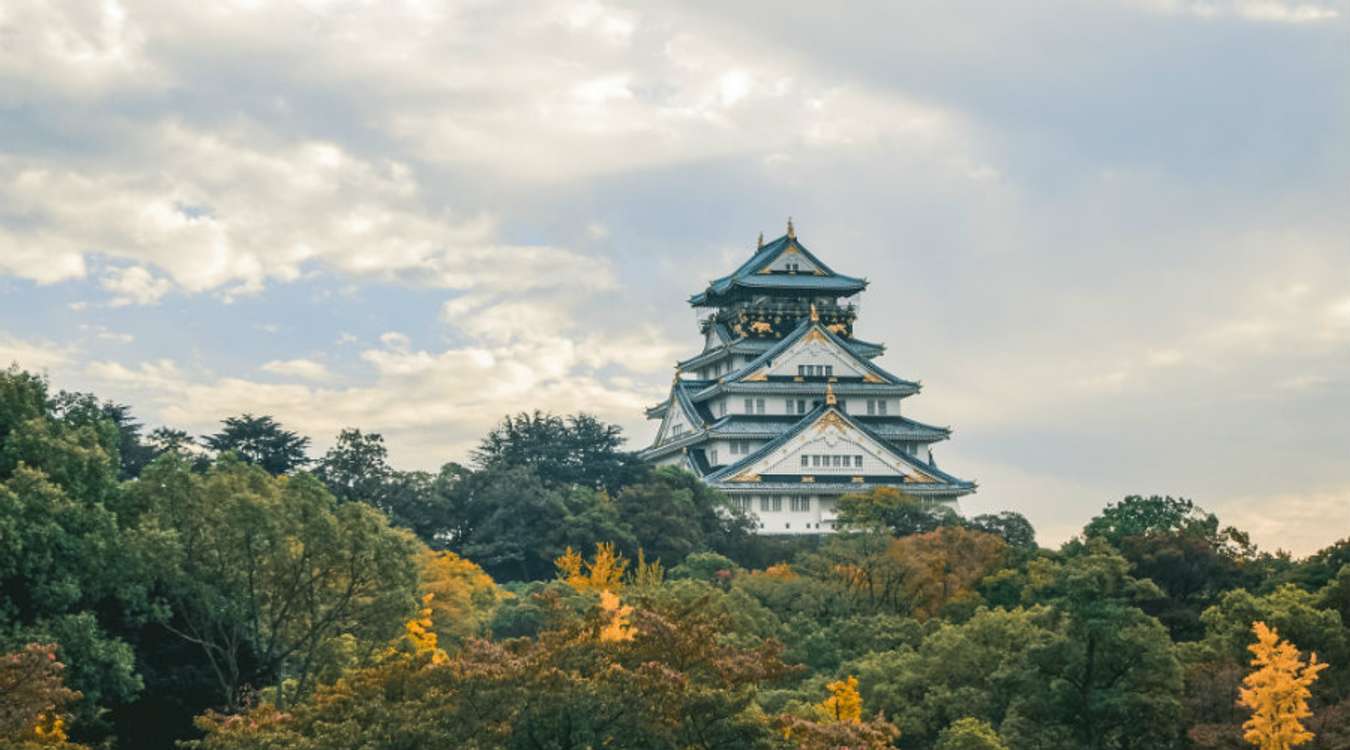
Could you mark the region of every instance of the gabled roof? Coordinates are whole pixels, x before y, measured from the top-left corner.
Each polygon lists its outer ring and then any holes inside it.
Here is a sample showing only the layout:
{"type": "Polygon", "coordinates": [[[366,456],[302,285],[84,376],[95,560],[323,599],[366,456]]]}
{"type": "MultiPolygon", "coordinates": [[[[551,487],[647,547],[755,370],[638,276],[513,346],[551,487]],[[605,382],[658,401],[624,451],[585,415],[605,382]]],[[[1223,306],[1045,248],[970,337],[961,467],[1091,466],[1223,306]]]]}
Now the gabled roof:
{"type": "MultiPolygon", "coordinates": [[[[678,379],[677,381],[684,391],[684,397],[692,404],[691,393],[696,393],[710,386],[715,385],[715,381],[708,380],[678,379]]],[[[673,399],[677,398],[676,389],[672,383],[672,390],[665,400],[645,410],[646,417],[650,419],[664,416],[665,412],[669,409],[673,399]]],[[[707,415],[706,421],[712,421],[711,412],[705,408],[699,409],[685,409],[692,414],[702,416],[707,415]]]]}
{"type": "Polygon", "coordinates": [[[751,258],[730,274],[711,281],[705,291],[691,296],[690,303],[694,306],[714,304],[715,299],[738,287],[754,290],[775,289],[817,292],[840,295],[848,295],[864,290],[867,280],[836,273],[789,234],[781,237],[761,247],[751,258]],[[798,252],[818,271],[793,274],[764,272],[784,252],[798,252]]]}
{"type": "MultiPolygon", "coordinates": [[[[736,414],[732,413],[721,417],[708,426],[708,436],[727,438],[776,436],[793,428],[804,417],[796,415],[768,414],[764,415],[736,414]]],[[[854,415],[854,420],[865,426],[878,437],[885,440],[915,440],[923,442],[943,440],[950,437],[951,429],[926,424],[900,416],[868,416],[854,415]]]]}
{"type": "Polygon", "coordinates": [[[934,464],[922,461],[916,457],[895,448],[884,438],[833,405],[822,404],[800,420],[796,426],[734,463],[712,472],[703,478],[710,483],[727,481],[755,464],[804,431],[829,415],[869,437],[891,456],[903,463],[953,489],[965,491],[975,490],[975,483],[959,479],[942,471],[934,464]]]}
{"type": "Polygon", "coordinates": [[[765,366],[798,341],[809,334],[818,334],[834,344],[853,357],[860,367],[884,383],[912,387],[916,390],[921,387],[918,383],[897,377],[875,364],[869,359],[858,354],[846,341],[832,332],[818,321],[807,317],[800,325],[776,344],[742,367],[726,375],[722,380],[729,383],[739,381],[765,366]]]}
{"type": "MultiPolygon", "coordinates": [[[[677,369],[684,370],[695,369],[729,354],[759,354],[777,345],[779,340],[743,336],[729,341],[719,348],[707,349],[694,356],[676,363],[677,369]]],[[[852,338],[845,339],[841,337],[842,343],[860,357],[871,359],[885,353],[885,345],[852,338]]]]}

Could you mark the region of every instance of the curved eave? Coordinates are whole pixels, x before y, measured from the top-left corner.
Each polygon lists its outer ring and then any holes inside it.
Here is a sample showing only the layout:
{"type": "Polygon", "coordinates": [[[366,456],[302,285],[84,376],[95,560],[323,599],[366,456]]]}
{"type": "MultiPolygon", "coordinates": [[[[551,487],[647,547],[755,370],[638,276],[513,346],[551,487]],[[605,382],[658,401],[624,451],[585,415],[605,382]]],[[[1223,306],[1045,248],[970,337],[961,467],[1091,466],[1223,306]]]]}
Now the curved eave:
{"type": "Polygon", "coordinates": [[[917,394],[921,388],[921,384],[877,384],[838,382],[830,383],[818,382],[729,382],[716,384],[694,393],[691,397],[695,403],[700,403],[723,393],[751,393],[788,395],[793,394],[812,396],[825,394],[827,386],[832,386],[836,396],[894,396],[902,398],[917,394]]]}
{"type": "Polygon", "coordinates": [[[811,488],[811,494],[822,495],[844,495],[853,494],[877,487],[894,487],[909,495],[953,499],[972,494],[978,490],[978,483],[964,482],[957,484],[879,481],[858,483],[852,482],[775,482],[771,481],[751,482],[731,482],[710,479],[713,473],[704,478],[708,485],[725,492],[750,493],[767,493],[800,491],[804,487],[811,488]]]}
{"type": "Polygon", "coordinates": [[[829,410],[838,415],[847,423],[875,441],[902,463],[937,480],[936,482],[895,482],[908,487],[915,487],[929,485],[941,485],[955,490],[966,489],[974,492],[975,484],[946,473],[930,462],[924,462],[904,452],[895,449],[888,440],[880,436],[842,410],[830,405],[822,405],[803,417],[794,427],[733,463],[708,474],[708,482],[722,482],[760,461],[821,418],[829,410]]]}

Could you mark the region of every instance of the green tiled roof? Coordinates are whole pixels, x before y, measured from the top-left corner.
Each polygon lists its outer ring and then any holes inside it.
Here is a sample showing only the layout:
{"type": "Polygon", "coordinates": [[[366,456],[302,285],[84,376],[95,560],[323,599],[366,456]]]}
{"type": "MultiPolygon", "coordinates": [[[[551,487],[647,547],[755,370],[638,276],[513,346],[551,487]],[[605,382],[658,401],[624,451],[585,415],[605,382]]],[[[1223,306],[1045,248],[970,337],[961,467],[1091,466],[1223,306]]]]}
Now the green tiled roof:
{"type": "Polygon", "coordinates": [[[867,285],[867,280],[836,273],[793,237],[785,235],[761,247],[752,257],[730,274],[711,281],[706,290],[690,297],[690,305],[705,306],[714,304],[735,287],[758,291],[777,290],[828,294],[838,296],[846,296],[862,291],[867,285]],[[821,275],[810,273],[785,274],[781,273],[760,273],[790,247],[793,247],[814,266],[821,271],[821,275]]]}

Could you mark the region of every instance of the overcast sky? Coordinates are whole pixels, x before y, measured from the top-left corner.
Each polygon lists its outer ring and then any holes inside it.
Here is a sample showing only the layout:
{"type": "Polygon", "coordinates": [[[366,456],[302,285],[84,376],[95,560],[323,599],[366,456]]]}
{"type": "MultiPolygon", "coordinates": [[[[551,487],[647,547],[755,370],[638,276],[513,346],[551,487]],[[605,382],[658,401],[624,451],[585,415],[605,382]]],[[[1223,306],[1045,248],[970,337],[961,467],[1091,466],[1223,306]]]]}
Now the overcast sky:
{"type": "Polygon", "coordinates": [[[49,373],[54,385],[128,402],[146,423],[207,432],[219,418],[247,411],[274,415],[324,448],[345,425],[384,433],[398,467],[431,469],[465,452],[506,411],[589,411],[624,425],[635,448],[651,437],[640,410],[663,397],[674,362],[700,345],[687,296],[747,258],[760,231],[774,238],[793,215],[800,240],[840,272],[868,277],[857,334],[889,345],[882,366],[926,385],[905,413],[955,430],[935,452],[944,469],[981,484],[966,511],[1020,510],[1034,521],[1045,544],[1065,540],[1106,503],[1129,493],[1185,494],[1269,546],[1307,553],[1350,533],[1350,4],[1315,0],[1114,0],[1050,2],[815,3],[373,2],[7,2],[0,3],[0,360],[49,373]]]}

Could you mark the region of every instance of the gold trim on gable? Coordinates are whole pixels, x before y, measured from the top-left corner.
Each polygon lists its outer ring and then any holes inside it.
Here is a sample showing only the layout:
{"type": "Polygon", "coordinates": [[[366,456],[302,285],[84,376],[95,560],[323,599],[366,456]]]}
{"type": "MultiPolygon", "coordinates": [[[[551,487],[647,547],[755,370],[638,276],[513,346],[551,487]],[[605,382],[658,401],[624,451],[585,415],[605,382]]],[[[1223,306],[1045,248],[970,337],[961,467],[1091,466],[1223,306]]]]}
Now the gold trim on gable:
{"type": "Polygon", "coordinates": [[[817,421],[815,428],[818,432],[833,427],[842,431],[846,429],[846,424],[843,418],[836,412],[830,411],[817,421]]]}
{"type": "Polygon", "coordinates": [[[767,370],[762,369],[757,372],[744,378],[743,377],[743,382],[766,382],[768,379],[767,370]]]}
{"type": "Polygon", "coordinates": [[[802,475],[800,481],[802,483],[815,483],[815,477],[808,475],[802,475]]]}
{"type": "Polygon", "coordinates": [[[732,478],[730,481],[735,482],[758,482],[762,481],[761,477],[759,474],[748,471],[746,471],[732,478]]]}
{"type": "Polygon", "coordinates": [[[807,343],[826,340],[825,335],[817,328],[813,328],[803,337],[803,341],[807,343]]]}
{"type": "Polygon", "coordinates": [[[887,382],[882,378],[871,372],[866,372],[863,377],[863,382],[874,384],[883,384],[887,382]]]}
{"type": "Polygon", "coordinates": [[[916,472],[912,475],[907,476],[908,481],[915,483],[938,483],[938,480],[920,472],[916,472]]]}

